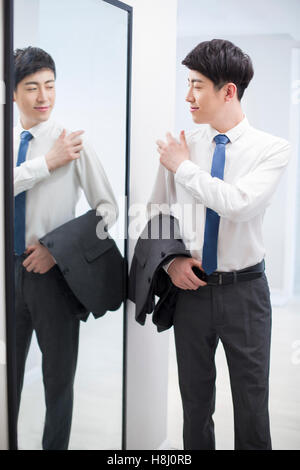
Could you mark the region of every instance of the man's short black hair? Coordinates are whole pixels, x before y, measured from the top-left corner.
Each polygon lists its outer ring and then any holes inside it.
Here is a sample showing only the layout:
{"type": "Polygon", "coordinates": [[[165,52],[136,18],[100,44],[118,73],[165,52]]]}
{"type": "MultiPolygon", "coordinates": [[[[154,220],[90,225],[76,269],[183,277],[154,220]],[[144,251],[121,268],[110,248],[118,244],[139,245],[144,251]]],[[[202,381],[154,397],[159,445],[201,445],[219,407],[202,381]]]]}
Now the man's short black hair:
{"type": "Polygon", "coordinates": [[[246,89],[254,74],[251,58],[238,47],[228,40],[218,39],[212,39],[214,40],[201,42],[190,52],[182,62],[183,65],[187,66],[190,70],[194,70],[199,72],[203,75],[208,78],[214,83],[215,89],[220,90],[226,83],[233,82],[237,87],[238,100],[240,101],[246,89]]]}
{"type": "Polygon", "coordinates": [[[25,77],[45,68],[52,70],[54,72],[54,76],[56,79],[56,73],[55,64],[52,58],[48,53],[41,49],[36,47],[29,46],[23,49],[16,49],[14,53],[14,89],[16,90],[17,86],[25,77]]]}

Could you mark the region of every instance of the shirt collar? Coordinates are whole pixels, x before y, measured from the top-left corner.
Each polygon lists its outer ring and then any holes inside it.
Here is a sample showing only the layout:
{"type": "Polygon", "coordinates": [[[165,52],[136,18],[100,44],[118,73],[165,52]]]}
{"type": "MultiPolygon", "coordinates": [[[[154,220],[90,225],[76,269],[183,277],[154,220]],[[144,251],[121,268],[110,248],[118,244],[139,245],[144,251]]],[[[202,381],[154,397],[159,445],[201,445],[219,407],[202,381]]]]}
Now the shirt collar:
{"type": "MultiPolygon", "coordinates": [[[[33,135],[34,138],[36,138],[48,130],[51,125],[52,121],[51,119],[46,120],[48,121],[42,122],[40,123],[27,130],[29,132],[33,135]]],[[[21,132],[25,130],[22,126],[20,119],[15,129],[18,136],[20,136],[21,132]]]]}
{"type": "MultiPolygon", "coordinates": [[[[249,122],[245,114],[244,117],[241,122],[234,127],[229,130],[225,133],[223,134],[226,135],[229,139],[231,143],[232,143],[238,139],[250,126],[249,122]]],[[[208,123],[207,131],[207,135],[210,142],[212,142],[214,137],[219,134],[221,133],[215,129],[209,124],[208,123]]]]}

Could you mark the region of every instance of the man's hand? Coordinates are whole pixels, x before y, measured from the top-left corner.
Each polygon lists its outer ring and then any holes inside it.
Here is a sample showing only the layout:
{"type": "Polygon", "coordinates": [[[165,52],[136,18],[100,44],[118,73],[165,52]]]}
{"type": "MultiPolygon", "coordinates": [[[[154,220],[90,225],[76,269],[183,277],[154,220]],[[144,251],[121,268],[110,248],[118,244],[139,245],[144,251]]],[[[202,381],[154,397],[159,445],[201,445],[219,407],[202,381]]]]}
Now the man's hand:
{"type": "Polygon", "coordinates": [[[66,130],[64,129],[45,158],[48,166],[49,171],[53,171],[55,169],[66,165],[72,161],[80,157],[80,152],[83,147],[81,138],[79,136],[85,132],[82,130],[73,132],[67,136],[66,134],[66,130]]]}
{"type": "Polygon", "coordinates": [[[192,269],[194,265],[202,271],[203,271],[202,264],[200,261],[193,258],[181,257],[179,256],[172,262],[168,269],[168,273],[174,285],[182,289],[187,290],[197,290],[199,287],[207,285],[207,283],[199,279],[194,273],[192,269]]]}
{"type": "Polygon", "coordinates": [[[186,140],[184,131],[181,131],[180,136],[180,140],[179,142],[169,133],[166,134],[167,138],[167,143],[160,140],[156,142],[158,146],[158,151],[160,155],[160,161],[163,166],[174,173],[176,173],[177,169],[182,162],[189,159],[190,157],[189,149],[186,140]]]}
{"type": "Polygon", "coordinates": [[[56,264],[54,259],[48,249],[40,244],[35,245],[31,245],[26,249],[25,253],[29,255],[24,261],[23,265],[26,269],[29,272],[33,271],[35,273],[43,274],[47,272],[56,264]]]}

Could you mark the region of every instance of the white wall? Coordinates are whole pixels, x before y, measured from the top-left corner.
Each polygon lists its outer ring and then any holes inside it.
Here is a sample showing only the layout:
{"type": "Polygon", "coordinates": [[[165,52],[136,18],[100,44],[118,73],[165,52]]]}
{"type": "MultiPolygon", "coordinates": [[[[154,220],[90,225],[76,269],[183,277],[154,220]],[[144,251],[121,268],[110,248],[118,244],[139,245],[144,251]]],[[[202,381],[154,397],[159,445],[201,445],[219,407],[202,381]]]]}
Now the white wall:
{"type": "Polygon", "coordinates": [[[300,118],[300,47],[292,50],[292,64],[293,62],[292,70],[293,90],[292,101],[293,105],[291,111],[291,118],[293,127],[292,134],[298,137],[297,143],[291,142],[296,145],[295,154],[299,156],[295,173],[297,175],[296,194],[296,231],[295,266],[295,294],[300,296],[300,144],[299,140],[300,118]]]}
{"type": "Polygon", "coordinates": [[[194,36],[198,34],[222,38],[225,34],[250,35],[257,31],[261,34],[271,35],[281,33],[289,33],[298,40],[300,40],[299,18],[300,10],[300,4],[299,0],[260,0],[253,0],[250,2],[235,0],[209,0],[178,0],[178,36],[194,36]],[[221,37],[214,34],[221,32],[221,37]]]}
{"type": "MultiPolygon", "coordinates": [[[[164,136],[166,131],[174,129],[175,103],[176,17],[177,0],[132,0],[127,3],[133,6],[133,52],[132,115],[130,178],[130,203],[146,203],[152,189],[158,165],[158,156],[155,143],[157,139],[164,136]]],[[[134,319],[134,306],[129,300],[128,311],[128,323],[127,398],[127,449],[156,449],[166,440],[167,428],[168,332],[157,333],[149,317],[145,326],[140,326],[134,319]]],[[[131,260],[136,240],[130,240],[129,248],[131,260]]]]}
{"type": "MultiPolygon", "coordinates": [[[[6,314],[5,309],[5,275],[4,254],[5,250],[4,229],[4,196],[3,192],[4,170],[4,138],[3,136],[4,124],[3,120],[4,116],[4,103],[1,95],[0,108],[1,106],[0,117],[0,140],[1,144],[0,149],[0,179],[1,183],[0,204],[0,450],[4,450],[8,448],[7,394],[6,356],[6,339],[5,318],[6,314]]],[[[3,34],[3,1],[0,0],[0,17],[1,31],[2,33],[0,39],[0,76],[1,84],[4,78],[3,63],[3,45],[4,41],[3,34]]]]}

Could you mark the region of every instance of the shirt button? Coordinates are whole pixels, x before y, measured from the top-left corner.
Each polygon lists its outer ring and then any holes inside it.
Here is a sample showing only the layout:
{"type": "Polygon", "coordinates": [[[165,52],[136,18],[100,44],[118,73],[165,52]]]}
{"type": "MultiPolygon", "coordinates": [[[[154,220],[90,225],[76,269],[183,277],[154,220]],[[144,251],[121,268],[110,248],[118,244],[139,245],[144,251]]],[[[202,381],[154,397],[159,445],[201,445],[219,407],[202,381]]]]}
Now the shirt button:
{"type": "Polygon", "coordinates": [[[166,253],[165,252],[161,252],[161,256],[162,258],[166,256],[166,253]]]}

